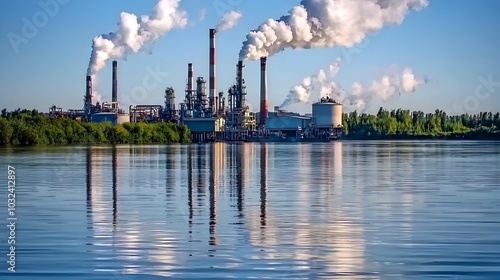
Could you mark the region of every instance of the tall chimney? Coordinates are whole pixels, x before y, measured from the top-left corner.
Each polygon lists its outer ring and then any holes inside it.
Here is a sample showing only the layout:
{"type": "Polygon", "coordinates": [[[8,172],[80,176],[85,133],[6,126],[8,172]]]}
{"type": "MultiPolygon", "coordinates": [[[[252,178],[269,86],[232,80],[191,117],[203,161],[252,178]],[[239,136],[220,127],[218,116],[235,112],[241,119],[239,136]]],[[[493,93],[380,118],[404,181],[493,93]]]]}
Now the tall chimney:
{"type": "MultiPolygon", "coordinates": [[[[118,98],[117,83],[118,83],[117,78],[117,62],[116,60],[112,62],[112,102],[118,102],[118,98]]],[[[115,104],[113,104],[111,108],[116,109],[118,106],[115,104]]]]}
{"type": "Polygon", "coordinates": [[[261,66],[261,78],[260,91],[261,89],[260,96],[260,123],[262,126],[265,125],[265,122],[268,116],[268,110],[267,89],[267,57],[262,57],[260,58],[261,66]]]}
{"type": "Polygon", "coordinates": [[[216,87],[216,74],[215,76],[216,68],[216,60],[215,39],[216,29],[210,29],[209,32],[210,41],[209,58],[209,107],[211,108],[213,113],[217,113],[217,105],[215,101],[216,87]]]}
{"type": "Polygon", "coordinates": [[[243,96],[243,61],[238,61],[237,68],[237,72],[238,94],[236,98],[236,108],[241,109],[243,108],[242,100],[243,96]]]}
{"type": "Polygon", "coordinates": [[[190,95],[192,95],[194,88],[194,76],[193,65],[192,63],[188,63],[188,82],[187,89],[190,95]]]}
{"type": "Polygon", "coordinates": [[[84,109],[85,111],[85,115],[86,113],[88,118],[89,117],[92,103],[92,80],[91,76],[86,76],[86,86],[85,103],[84,109]]]}

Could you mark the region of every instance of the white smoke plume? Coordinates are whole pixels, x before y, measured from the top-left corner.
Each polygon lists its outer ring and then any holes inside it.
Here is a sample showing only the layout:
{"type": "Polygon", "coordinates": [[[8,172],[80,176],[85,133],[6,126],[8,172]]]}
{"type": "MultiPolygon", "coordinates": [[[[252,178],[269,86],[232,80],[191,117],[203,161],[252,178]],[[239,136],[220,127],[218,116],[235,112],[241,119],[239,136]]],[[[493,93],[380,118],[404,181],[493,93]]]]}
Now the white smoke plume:
{"type": "Polygon", "coordinates": [[[92,99],[92,104],[96,105],[96,102],[102,102],[103,99],[100,93],[96,91],[93,91],[92,94],[93,94],[92,99]]]}
{"type": "Polygon", "coordinates": [[[352,83],[351,91],[347,92],[338,85],[333,80],[340,69],[341,60],[337,59],[334,63],[329,66],[326,70],[320,70],[317,75],[305,78],[301,84],[293,87],[290,91],[287,97],[280,107],[284,109],[291,105],[298,103],[310,104],[310,102],[325,96],[329,96],[346,105],[354,106],[357,110],[362,110],[370,103],[373,98],[377,98],[383,101],[388,100],[396,94],[409,93],[415,92],[417,87],[428,82],[428,79],[417,79],[411,68],[406,68],[400,73],[383,75],[380,79],[372,81],[369,88],[359,82],[352,83]]]}
{"type": "Polygon", "coordinates": [[[168,31],[174,28],[182,28],[186,27],[188,21],[186,12],[179,9],[179,0],[159,0],[150,16],[144,15],[139,18],[136,15],[124,12],[121,13],[117,31],[95,37],[93,40],[92,51],[87,74],[93,76],[99,72],[106,64],[109,60],[123,57],[128,54],[137,53],[144,50],[145,47],[155,42],[160,38],[168,31]]]}
{"type": "Polygon", "coordinates": [[[237,25],[241,19],[243,14],[237,11],[231,11],[224,14],[220,23],[215,28],[217,32],[221,31],[225,31],[230,29],[237,25]]]}
{"type": "Polygon", "coordinates": [[[325,70],[323,69],[319,70],[318,74],[313,76],[304,78],[303,82],[299,85],[293,87],[290,91],[287,97],[284,102],[280,106],[280,108],[286,108],[291,105],[297,103],[301,103],[308,104],[311,93],[316,92],[320,94],[321,96],[325,96],[331,92],[334,92],[337,86],[333,79],[337,74],[340,69],[341,62],[343,61],[339,58],[325,70]]]}
{"type": "Polygon", "coordinates": [[[401,24],[410,10],[419,11],[428,6],[428,0],[302,0],[299,5],[292,8],[287,16],[283,16],[277,20],[270,19],[248,34],[239,55],[239,60],[257,60],[261,57],[269,57],[287,48],[315,48],[341,46],[350,47],[362,42],[369,34],[382,29],[387,24],[401,24]]]}
{"type": "Polygon", "coordinates": [[[379,79],[372,82],[370,87],[366,89],[360,82],[353,85],[352,92],[357,94],[346,95],[346,100],[350,105],[354,105],[358,108],[360,108],[359,104],[367,105],[374,97],[376,97],[384,102],[394,96],[394,94],[411,93],[415,91],[419,85],[426,83],[426,79],[417,79],[414,74],[412,68],[405,68],[401,74],[389,75],[385,75],[379,79]]]}

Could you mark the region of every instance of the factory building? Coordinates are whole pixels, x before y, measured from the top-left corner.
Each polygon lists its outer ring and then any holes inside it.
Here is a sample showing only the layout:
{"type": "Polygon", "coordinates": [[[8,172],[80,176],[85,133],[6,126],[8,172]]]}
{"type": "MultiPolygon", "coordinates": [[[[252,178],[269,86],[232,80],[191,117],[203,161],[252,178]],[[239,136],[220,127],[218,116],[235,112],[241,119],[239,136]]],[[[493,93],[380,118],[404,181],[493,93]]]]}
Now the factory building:
{"type": "Polygon", "coordinates": [[[69,110],[65,113],[62,109],[55,106],[51,107],[49,112],[52,117],[67,116],[76,119],[95,122],[110,122],[114,124],[121,124],[127,122],[172,122],[187,126],[192,133],[193,141],[252,141],[263,141],[286,137],[294,141],[305,139],[309,141],[337,139],[342,134],[342,105],[329,97],[325,97],[312,105],[312,113],[302,117],[299,113],[287,112],[275,106],[273,112],[269,111],[268,96],[268,82],[267,75],[268,57],[260,57],[260,107],[257,112],[251,112],[245,98],[247,93],[244,75],[244,64],[240,59],[236,66],[236,76],[235,83],[229,87],[225,98],[223,92],[217,91],[216,80],[216,47],[215,43],[216,29],[209,29],[209,46],[208,81],[201,76],[195,76],[193,63],[187,63],[187,78],[186,87],[180,103],[176,104],[175,90],[171,87],[165,87],[164,104],[139,105],[130,105],[128,115],[119,107],[118,90],[118,64],[114,60],[112,64],[112,78],[111,93],[112,101],[93,104],[93,95],[92,76],[87,75],[85,85],[84,108],[77,110],[69,110]]]}
{"type": "Polygon", "coordinates": [[[201,133],[206,132],[219,132],[223,131],[225,123],[224,119],[220,118],[186,118],[188,119],[184,119],[184,124],[189,128],[191,132],[201,133]]]}
{"type": "Polygon", "coordinates": [[[291,116],[285,115],[283,116],[274,116],[267,118],[265,124],[265,128],[270,131],[296,130],[301,130],[309,127],[311,123],[311,118],[302,116],[291,116]]]}

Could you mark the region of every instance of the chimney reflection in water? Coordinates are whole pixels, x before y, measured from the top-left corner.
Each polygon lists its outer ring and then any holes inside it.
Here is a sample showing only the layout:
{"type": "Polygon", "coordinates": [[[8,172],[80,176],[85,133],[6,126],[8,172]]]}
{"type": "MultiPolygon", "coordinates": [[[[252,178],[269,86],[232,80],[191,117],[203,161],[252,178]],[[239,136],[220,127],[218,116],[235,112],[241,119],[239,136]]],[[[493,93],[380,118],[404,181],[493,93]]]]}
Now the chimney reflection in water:
{"type": "Polygon", "coordinates": [[[173,145],[168,145],[167,144],[165,156],[166,155],[166,193],[167,197],[171,198],[173,196],[175,187],[175,180],[176,160],[176,156],[179,152],[177,147],[173,145]]]}
{"type": "Polygon", "coordinates": [[[243,158],[246,145],[244,144],[240,144],[242,145],[237,145],[236,158],[236,177],[237,199],[237,206],[240,218],[244,218],[244,179],[243,181],[244,173],[243,175],[244,169],[244,158],[243,158]]]}
{"type": "MultiPolygon", "coordinates": [[[[226,148],[223,143],[215,143],[210,145],[201,145],[197,147],[188,146],[187,150],[188,192],[189,220],[189,238],[191,243],[193,239],[193,225],[194,207],[193,203],[195,190],[193,185],[198,183],[196,190],[200,208],[205,205],[205,183],[208,178],[209,219],[208,225],[209,231],[209,237],[208,244],[211,246],[218,246],[216,234],[217,218],[217,193],[221,161],[222,161],[221,154],[226,154],[221,150],[226,148]],[[207,171],[210,175],[206,178],[207,171]],[[198,175],[192,175],[195,171],[198,175]],[[208,158],[208,167],[206,161],[208,158]],[[196,156],[196,162],[194,159],[196,156]]],[[[209,250],[209,257],[214,257],[215,247],[209,250]]]]}
{"type": "MultiPolygon", "coordinates": [[[[217,239],[215,235],[216,231],[217,218],[216,209],[216,177],[215,162],[218,155],[216,152],[216,148],[219,148],[219,143],[215,143],[209,146],[210,153],[209,160],[210,158],[209,169],[209,175],[210,173],[209,182],[209,201],[210,199],[209,206],[209,235],[210,233],[209,241],[209,245],[213,246],[217,246],[217,239]]],[[[213,253],[217,250],[212,249],[208,251],[213,253]]],[[[213,257],[213,254],[208,256],[213,257]]]]}
{"type": "Polygon", "coordinates": [[[89,146],[86,150],[86,180],[87,200],[87,213],[90,215],[92,211],[92,152],[90,147],[89,146]]]}
{"type": "Polygon", "coordinates": [[[198,207],[202,208],[205,204],[204,199],[205,199],[206,191],[205,173],[204,171],[206,167],[206,160],[205,146],[199,145],[198,146],[196,150],[197,164],[196,168],[198,176],[197,181],[198,184],[197,189],[198,207]]]}
{"type": "MultiPolygon", "coordinates": [[[[87,219],[87,228],[91,233],[88,234],[91,236],[94,229],[93,219],[92,218],[93,214],[92,191],[93,187],[92,176],[93,178],[92,169],[93,164],[92,155],[92,151],[91,147],[87,147],[86,152],[86,197],[87,219]]],[[[90,245],[92,244],[86,243],[86,245],[90,245]]]]}
{"type": "Polygon", "coordinates": [[[267,193],[267,175],[268,165],[267,167],[268,161],[268,144],[265,143],[260,145],[260,158],[261,174],[260,201],[260,206],[261,212],[260,216],[261,220],[261,228],[264,228],[266,225],[266,215],[267,193]]]}
{"type": "Polygon", "coordinates": [[[188,182],[188,197],[189,219],[189,228],[190,240],[192,240],[192,236],[193,214],[193,158],[192,160],[193,154],[193,150],[191,144],[187,149],[187,160],[188,182]]]}
{"type": "Polygon", "coordinates": [[[112,152],[112,182],[113,202],[113,231],[114,233],[116,229],[117,213],[118,209],[117,208],[118,190],[117,192],[117,147],[113,145],[112,152]]]}

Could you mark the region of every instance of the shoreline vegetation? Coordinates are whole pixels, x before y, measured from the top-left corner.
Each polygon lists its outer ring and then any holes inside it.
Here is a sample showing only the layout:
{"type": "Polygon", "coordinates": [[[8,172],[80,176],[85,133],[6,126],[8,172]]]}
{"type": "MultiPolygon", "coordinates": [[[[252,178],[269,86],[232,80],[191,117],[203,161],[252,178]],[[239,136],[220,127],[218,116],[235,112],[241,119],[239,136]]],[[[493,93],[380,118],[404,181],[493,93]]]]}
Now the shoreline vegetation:
{"type": "Polygon", "coordinates": [[[448,116],[443,110],[437,110],[433,113],[425,113],[421,111],[414,111],[399,109],[389,111],[381,107],[376,115],[364,114],[360,114],[356,111],[349,113],[343,114],[344,135],[343,139],[350,140],[450,140],[500,140],[500,113],[482,112],[475,114],[464,114],[456,116],[448,116]]]}
{"type": "MultiPolygon", "coordinates": [[[[5,108],[0,114],[0,146],[13,145],[76,144],[157,144],[190,143],[190,131],[186,126],[182,126],[172,123],[127,123],[120,125],[113,125],[109,123],[88,123],[65,118],[51,118],[35,110],[24,110],[18,109],[8,113],[5,108]]],[[[376,115],[360,114],[356,111],[343,114],[344,135],[342,139],[351,140],[500,140],[500,113],[482,112],[473,115],[465,114],[458,116],[447,116],[445,112],[437,110],[433,113],[428,113],[398,109],[390,111],[380,108],[376,115]]]]}
{"type": "Polygon", "coordinates": [[[67,118],[50,118],[35,110],[18,110],[12,112],[2,111],[0,118],[0,146],[13,145],[79,144],[160,144],[183,143],[190,143],[190,131],[186,126],[182,126],[172,123],[127,123],[119,125],[114,125],[108,122],[102,123],[91,123],[83,122],[67,118]]]}

